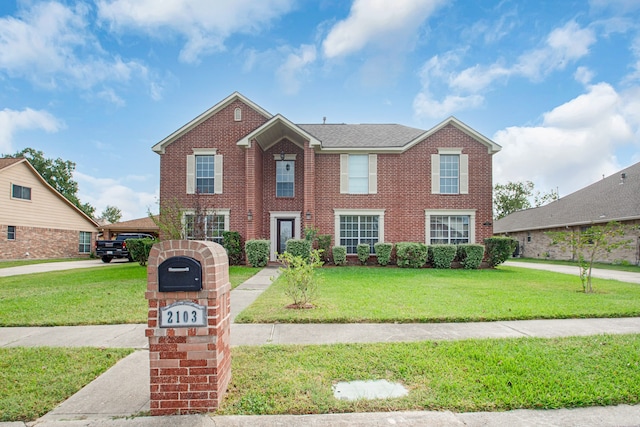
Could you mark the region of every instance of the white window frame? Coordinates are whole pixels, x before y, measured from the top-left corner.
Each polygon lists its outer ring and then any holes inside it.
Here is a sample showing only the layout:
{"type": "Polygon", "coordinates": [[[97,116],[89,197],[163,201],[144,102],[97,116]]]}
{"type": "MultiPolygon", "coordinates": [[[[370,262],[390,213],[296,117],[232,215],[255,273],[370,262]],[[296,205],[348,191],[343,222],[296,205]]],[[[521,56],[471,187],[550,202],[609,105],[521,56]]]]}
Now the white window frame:
{"type": "Polygon", "coordinates": [[[377,154],[350,153],[352,154],[340,154],[340,194],[377,194],[377,154]],[[368,175],[367,192],[362,192],[354,193],[350,187],[349,160],[349,156],[368,156],[368,170],[367,177],[368,175]]]}
{"type": "Polygon", "coordinates": [[[79,234],[79,243],[78,252],[81,254],[86,254],[91,253],[91,244],[92,232],[80,231],[79,234]],[[86,237],[88,234],[88,244],[86,241],[86,237]],[[82,250],[84,245],[85,247],[86,245],[86,250],[82,250]],[[85,239],[82,238],[85,237],[85,239]]]}
{"type": "Polygon", "coordinates": [[[11,183],[11,193],[10,195],[13,200],[31,201],[32,199],[32,195],[33,191],[31,187],[29,187],[22,185],[11,183]],[[15,188],[17,188],[18,186],[21,190],[20,189],[20,194],[18,197],[14,196],[15,188]],[[24,189],[28,189],[28,197],[22,197],[24,190],[24,189]]]}
{"type": "MultiPolygon", "coordinates": [[[[378,243],[385,242],[384,237],[385,209],[334,209],[334,241],[336,245],[340,245],[341,238],[340,233],[340,220],[341,216],[378,216],[378,243]]],[[[352,253],[347,255],[353,255],[352,253]]]]}
{"type": "Polygon", "coordinates": [[[295,197],[295,166],[297,155],[295,154],[285,154],[284,158],[283,160],[280,154],[274,154],[273,157],[276,164],[275,168],[276,172],[276,198],[291,198],[295,197]],[[293,168],[293,185],[294,187],[292,196],[277,196],[277,185],[278,181],[277,174],[277,161],[287,161],[292,162],[293,168]]]}
{"type": "MultiPolygon", "coordinates": [[[[210,210],[206,210],[205,215],[211,215],[220,216],[224,217],[224,227],[223,231],[229,231],[230,215],[230,209],[212,209],[210,210]]],[[[182,212],[181,222],[182,228],[182,236],[184,240],[189,240],[187,235],[186,224],[186,220],[187,216],[191,216],[195,215],[195,210],[186,210],[182,212]]]]}
{"type": "Polygon", "coordinates": [[[187,155],[186,176],[186,194],[196,194],[196,156],[214,156],[214,193],[202,193],[207,195],[214,194],[222,194],[223,190],[223,156],[218,154],[217,153],[217,149],[213,148],[193,148],[193,154],[187,155]]]}
{"type": "Polygon", "coordinates": [[[441,194],[445,195],[458,194],[468,194],[469,190],[469,165],[468,154],[462,154],[462,148],[438,148],[438,154],[431,154],[431,190],[432,194],[441,194]],[[442,193],[440,183],[440,155],[455,155],[459,156],[459,166],[458,189],[458,193],[442,193]]]}
{"type": "Polygon", "coordinates": [[[427,209],[425,212],[425,243],[430,246],[431,242],[431,231],[430,226],[431,220],[431,216],[469,216],[469,243],[472,244],[476,243],[475,237],[476,219],[476,210],[431,210],[427,209]]]}

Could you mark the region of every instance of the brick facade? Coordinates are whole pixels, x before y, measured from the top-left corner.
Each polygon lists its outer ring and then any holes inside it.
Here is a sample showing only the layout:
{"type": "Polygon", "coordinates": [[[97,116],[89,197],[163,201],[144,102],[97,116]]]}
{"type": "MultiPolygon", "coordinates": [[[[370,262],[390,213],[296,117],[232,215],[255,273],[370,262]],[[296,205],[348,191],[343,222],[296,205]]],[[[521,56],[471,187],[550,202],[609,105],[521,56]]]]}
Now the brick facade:
{"type": "MultiPolygon", "coordinates": [[[[15,226],[15,239],[11,240],[8,239],[8,225],[0,224],[0,259],[10,260],[33,259],[72,258],[85,257],[89,257],[91,253],[79,253],[79,247],[80,231],[46,228],[19,226],[15,226]]],[[[89,252],[94,250],[96,235],[98,233],[92,232],[89,252]]]]}
{"type": "MultiPolygon", "coordinates": [[[[302,236],[304,227],[315,226],[320,233],[333,235],[332,245],[336,245],[335,209],[369,209],[384,210],[384,241],[394,243],[402,241],[428,242],[425,210],[465,210],[475,212],[474,244],[492,236],[492,155],[500,146],[488,147],[485,139],[469,129],[449,124],[433,132],[426,132],[423,140],[414,143],[405,151],[374,148],[369,152],[377,155],[377,194],[340,194],[340,153],[335,150],[325,151],[321,146],[299,136],[295,136],[283,125],[281,134],[268,129],[244,146],[238,142],[271,120],[243,97],[230,97],[227,103],[208,116],[199,118],[154,148],[161,156],[161,177],[160,194],[161,204],[176,201],[183,207],[192,207],[199,196],[210,208],[229,209],[229,229],[240,233],[245,240],[260,238],[273,240],[273,217],[295,217],[297,232],[302,236]],[[223,156],[223,193],[196,196],[186,194],[186,158],[197,148],[214,148],[223,156]],[[469,194],[431,194],[432,155],[444,148],[455,148],[468,157],[469,194]],[[281,153],[295,156],[295,192],[292,198],[276,198],[275,167],[281,153]],[[239,107],[242,112],[242,121],[234,121],[234,112],[239,107]]],[[[366,150],[359,148],[356,153],[367,154],[366,150]]],[[[344,153],[355,153],[345,147],[344,153]]]]}
{"type": "Polygon", "coordinates": [[[208,412],[218,408],[231,378],[230,331],[230,285],[228,273],[228,260],[225,250],[219,245],[209,242],[168,240],[155,245],[151,250],[148,262],[148,284],[145,296],[148,301],[148,327],[145,334],[149,338],[151,414],[155,416],[208,412]],[[158,267],[164,260],[178,256],[186,256],[196,260],[202,265],[202,290],[198,292],[159,292],[158,267]],[[184,300],[207,307],[207,327],[159,328],[159,308],[184,300]]]}

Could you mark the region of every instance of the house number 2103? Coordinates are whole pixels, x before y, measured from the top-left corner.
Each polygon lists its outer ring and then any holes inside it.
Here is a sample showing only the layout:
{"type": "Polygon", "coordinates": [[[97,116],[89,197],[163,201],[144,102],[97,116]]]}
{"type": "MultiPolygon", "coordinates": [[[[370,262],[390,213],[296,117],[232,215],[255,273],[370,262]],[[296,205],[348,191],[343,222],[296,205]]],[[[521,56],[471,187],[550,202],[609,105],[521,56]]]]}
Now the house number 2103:
{"type": "Polygon", "coordinates": [[[207,326],[206,317],[206,307],[201,305],[196,304],[190,301],[179,301],[168,306],[160,308],[159,327],[164,328],[194,327],[201,326],[207,326]]]}

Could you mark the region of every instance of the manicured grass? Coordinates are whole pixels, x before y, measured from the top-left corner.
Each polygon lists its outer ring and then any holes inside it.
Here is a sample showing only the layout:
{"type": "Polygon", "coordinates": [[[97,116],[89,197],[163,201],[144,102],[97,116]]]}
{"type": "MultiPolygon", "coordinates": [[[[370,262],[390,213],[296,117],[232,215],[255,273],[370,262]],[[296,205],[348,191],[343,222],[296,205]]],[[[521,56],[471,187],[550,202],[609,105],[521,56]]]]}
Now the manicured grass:
{"type": "Polygon", "coordinates": [[[0,422],[11,421],[32,421],[50,411],[57,405],[86,385],[132,351],[127,349],[61,348],[52,348],[0,348],[0,422]]]}
{"type": "Polygon", "coordinates": [[[593,278],[595,294],[583,294],[579,277],[538,270],[501,266],[497,269],[475,270],[455,270],[345,267],[318,269],[317,274],[321,281],[318,299],[314,302],[316,308],[304,310],[292,310],[285,307],[292,302],[284,295],[284,280],[279,279],[248,308],[236,318],[236,322],[255,323],[287,322],[292,323],[423,322],[454,322],[552,318],[623,317],[640,315],[640,285],[593,278]]]}
{"type": "Polygon", "coordinates": [[[64,258],[62,259],[46,259],[28,260],[24,260],[0,261],[0,269],[5,268],[20,266],[37,264],[62,262],[75,261],[87,260],[87,258],[64,258]]]}
{"type": "MultiPolygon", "coordinates": [[[[14,276],[0,277],[0,326],[49,326],[72,325],[143,323],[147,322],[147,302],[144,296],[147,285],[147,269],[136,263],[123,263],[111,266],[14,276]]],[[[230,280],[235,287],[261,269],[232,266],[230,270],[230,280]]]]}
{"type": "Polygon", "coordinates": [[[600,336],[551,339],[492,339],[449,342],[419,342],[415,343],[296,346],[240,347],[232,350],[232,379],[219,414],[294,414],[416,410],[499,411],[520,408],[545,409],[640,403],[640,335],[600,336]],[[350,401],[334,399],[331,386],[340,381],[373,380],[378,379],[400,382],[409,390],[409,394],[403,398],[350,401]]]}
{"type": "MultiPolygon", "coordinates": [[[[578,266],[577,262],[560,260],[534,259],[536,258],[513,258],[509,261],[519,262],[523,262],[543,264],[567,265],[576,267],[576,273],[578,270],[578,266]]],[[[601,263],[594,263],[593,268],[609,270],[624,271],[640,273],[640,266],[632,265],[615,264],[601,263]]]]}

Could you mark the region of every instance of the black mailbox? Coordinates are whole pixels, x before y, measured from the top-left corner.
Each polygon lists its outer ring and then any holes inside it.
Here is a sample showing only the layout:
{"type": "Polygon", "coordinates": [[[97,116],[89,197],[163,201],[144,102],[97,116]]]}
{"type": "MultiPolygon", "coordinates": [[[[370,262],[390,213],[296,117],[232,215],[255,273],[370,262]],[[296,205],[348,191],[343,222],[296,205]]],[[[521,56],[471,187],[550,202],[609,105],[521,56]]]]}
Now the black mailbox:
{"type": "Polygon", "coordinates": [[[158,268],[158,279],[159,291],[164,292],[189,291],[200,291],[202,288],[202,271],[201,264],[196,260],[192,258],[184,256],[175,256],[167,259],[160,264],[158,268]]]}

